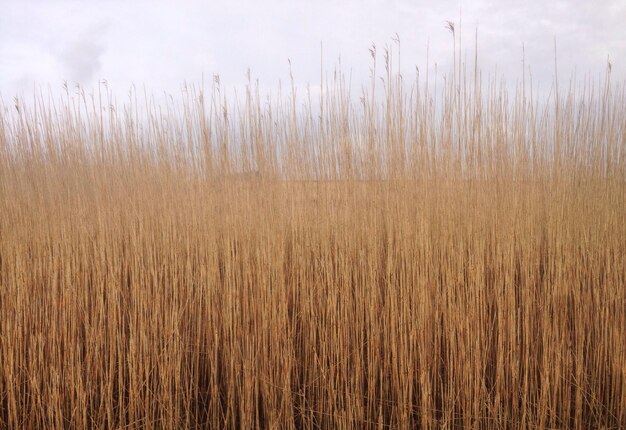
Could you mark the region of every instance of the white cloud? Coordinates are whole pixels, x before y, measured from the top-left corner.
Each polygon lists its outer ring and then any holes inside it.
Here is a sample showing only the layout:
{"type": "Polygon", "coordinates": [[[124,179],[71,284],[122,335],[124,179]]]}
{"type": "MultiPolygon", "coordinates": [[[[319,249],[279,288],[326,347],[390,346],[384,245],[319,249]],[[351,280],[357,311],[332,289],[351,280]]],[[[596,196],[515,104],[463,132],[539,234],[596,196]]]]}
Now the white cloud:
{"type": "Polygon", "coordinates": [[[452,40],[444,25],[446,20],[456,21],[459,32],[458,15],[462,13],[463,48],[469,50],[465,57],[470,64],[473,60],[474,30],[478,28],[479,61],[486,74],[496,69],[511,81],[521,78],[522,44],[535,79],[549,87],[554,71],[554,37],[558,48],[559,74],[566,78],[575,68],[580,78],[588,72],[595,76],[605,70],[607,55],[611,58],[614,79],[626,80],[626,7],[619,1],[586,2],[506,1],[352,1],[291,1],[267,0],[254,2],[232,1],[215,2],[184,1],[20,1],[1,0],[3,12],[0,16],[0,93],[6,98],[18,92],[29,91],[34,83],[60,88],[64,79],[90,86],[105,77],[117,93],[124,93],[132,83],[145,85],[151,91],[177,92],[183,81],[199,81],[201,77],[219,73],[226,88],[243,84],[248,66],[265,88],[276,88],[278,79],[289,79],[287,59],[291,59],[296,83],[318,85],[320,77],[320,42],[324,47],[324,67],[329,74],[340,54],[344,71],[351,72],[354,83],[367,81],[371,64],[368,49],[375,42],[381,54],[385,45],[393,46],[392,39],[397,32],[400,37],[403,73],[413,76],[415,64],[424,70],[428,45],[431,70],[436,62],[440,71],[449,71],[452,55],[452,40]]]}

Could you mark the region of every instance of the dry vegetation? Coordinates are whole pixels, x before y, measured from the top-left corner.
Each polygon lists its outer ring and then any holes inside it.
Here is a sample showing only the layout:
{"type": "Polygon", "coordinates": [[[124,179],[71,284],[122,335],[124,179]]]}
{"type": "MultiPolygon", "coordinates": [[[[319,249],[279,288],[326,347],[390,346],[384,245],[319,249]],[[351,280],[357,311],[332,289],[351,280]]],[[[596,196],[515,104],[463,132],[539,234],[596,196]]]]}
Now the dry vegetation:
{"type": "Polygon", "coordinates": [[[540,101],[527,82],[512,93],[494,81],[483,84],[476,73],[457,66],[444,85],[421,75],[412,87],[392,72],[387,52],[382,79],[374,78],[357,103],[351,100],[341,74],[324,83],[318,113],[313,102],[278,96],[266,104],[252,83],[240,103],[224,97],[217,78],[209,90],[187,86],[181,106],[161,109],[150,99],[115,104],[105,84],[89,96],[80,91],[53,102],[40,95],[32,104],[19,100],[0,113],[0,428],[624,428],[626,424],[626,182],[626,99],[623,85],[588,80],[540,101]]]}

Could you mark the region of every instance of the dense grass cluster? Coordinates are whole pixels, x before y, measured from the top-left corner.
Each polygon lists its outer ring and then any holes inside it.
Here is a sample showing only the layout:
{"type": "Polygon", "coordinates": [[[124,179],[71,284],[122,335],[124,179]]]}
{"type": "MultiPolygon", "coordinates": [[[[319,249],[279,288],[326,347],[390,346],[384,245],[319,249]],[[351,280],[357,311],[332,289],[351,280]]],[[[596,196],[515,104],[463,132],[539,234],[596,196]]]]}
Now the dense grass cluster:
{"type": "Polygon", "coordinates": [[[526,81],[512,93],[493,80],[484,85],[477,71],[456,67],[445,82],[419,75],[412,86],[391,70],[391,56],[386,52],[382,81],[376,77],[355,102],[341,74],[322,82],[322,92],[301,105],[296,94],[263,100],[252,82],[239,102],[224,96],[217,77],[209,88],[186,86],[181,103],[164,106],[133,92],[128,103],[115,103],[105,84],[90,95],[81,91],[52,102],[41,95],[32,102],[17,99],[0,112],[0,428],[625,428],[626,420],[626,98],[623,86],[587,81],[540,100],[526,81]]]}

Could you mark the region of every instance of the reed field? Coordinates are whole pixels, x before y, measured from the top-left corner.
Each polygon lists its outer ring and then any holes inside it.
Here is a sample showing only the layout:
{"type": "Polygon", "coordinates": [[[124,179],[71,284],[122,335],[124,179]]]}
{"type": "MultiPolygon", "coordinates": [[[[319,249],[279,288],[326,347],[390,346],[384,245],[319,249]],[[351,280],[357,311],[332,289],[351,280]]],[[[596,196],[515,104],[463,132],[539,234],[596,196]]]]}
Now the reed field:
{"type": "Polygon", "coordinates": [[[236,97],[220,86],[219,78],[186,87],[165,105],[138,90],[118,100],[105,82],[92,91],[69,87],[59,99],[45,94],[5,101],[0,111],[0,429],[60,428],[75,429],[192,428],[231,429],[408,429],[626,429],[626,95],[624,83],[612,81],[609,68],[604,76],[553,83],[549,95],[539,95],[529,76],[507,85],[459,58],[445,79],[422,72],[411,78],[394,72],[395,56],[373,50],[373,79],[356,94],[342,71],[322,75],[320,92],[305,92],[288,81],[281,92],[265,99],[254,80],[236,97]]]}

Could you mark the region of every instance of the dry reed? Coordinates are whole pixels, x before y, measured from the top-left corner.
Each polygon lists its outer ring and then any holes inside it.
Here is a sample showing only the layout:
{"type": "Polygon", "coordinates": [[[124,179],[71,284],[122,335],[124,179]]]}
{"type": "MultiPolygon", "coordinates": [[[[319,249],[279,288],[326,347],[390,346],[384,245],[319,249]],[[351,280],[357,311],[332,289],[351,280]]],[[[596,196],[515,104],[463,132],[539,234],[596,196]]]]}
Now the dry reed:
{"type": "Polygon", "coordinates": [[[386,51],[383,80],[374,79],[356,104],[341,73],[323,83],[319,101],[299,107],[295,94],[266,103],[252,82],[240,104],[226,98],[216,78],[211,88],[185,86],[181,104],[162,107],[148,98],[116,104],[104,83],[90,96],[81,91],[53,102],[39,95],[30,105],[20,99],[0,112],[0,428],[624,428],[626,424],[626,99],[623,85],[587,81],[542,101],[525,83],[512,93],[493,79],[484,85],[476,68],[468,73],[459,60],[453,74],[435,91],[433,77],[419,77],[411,88],[393,71],[391,54],[386,51]]]}

